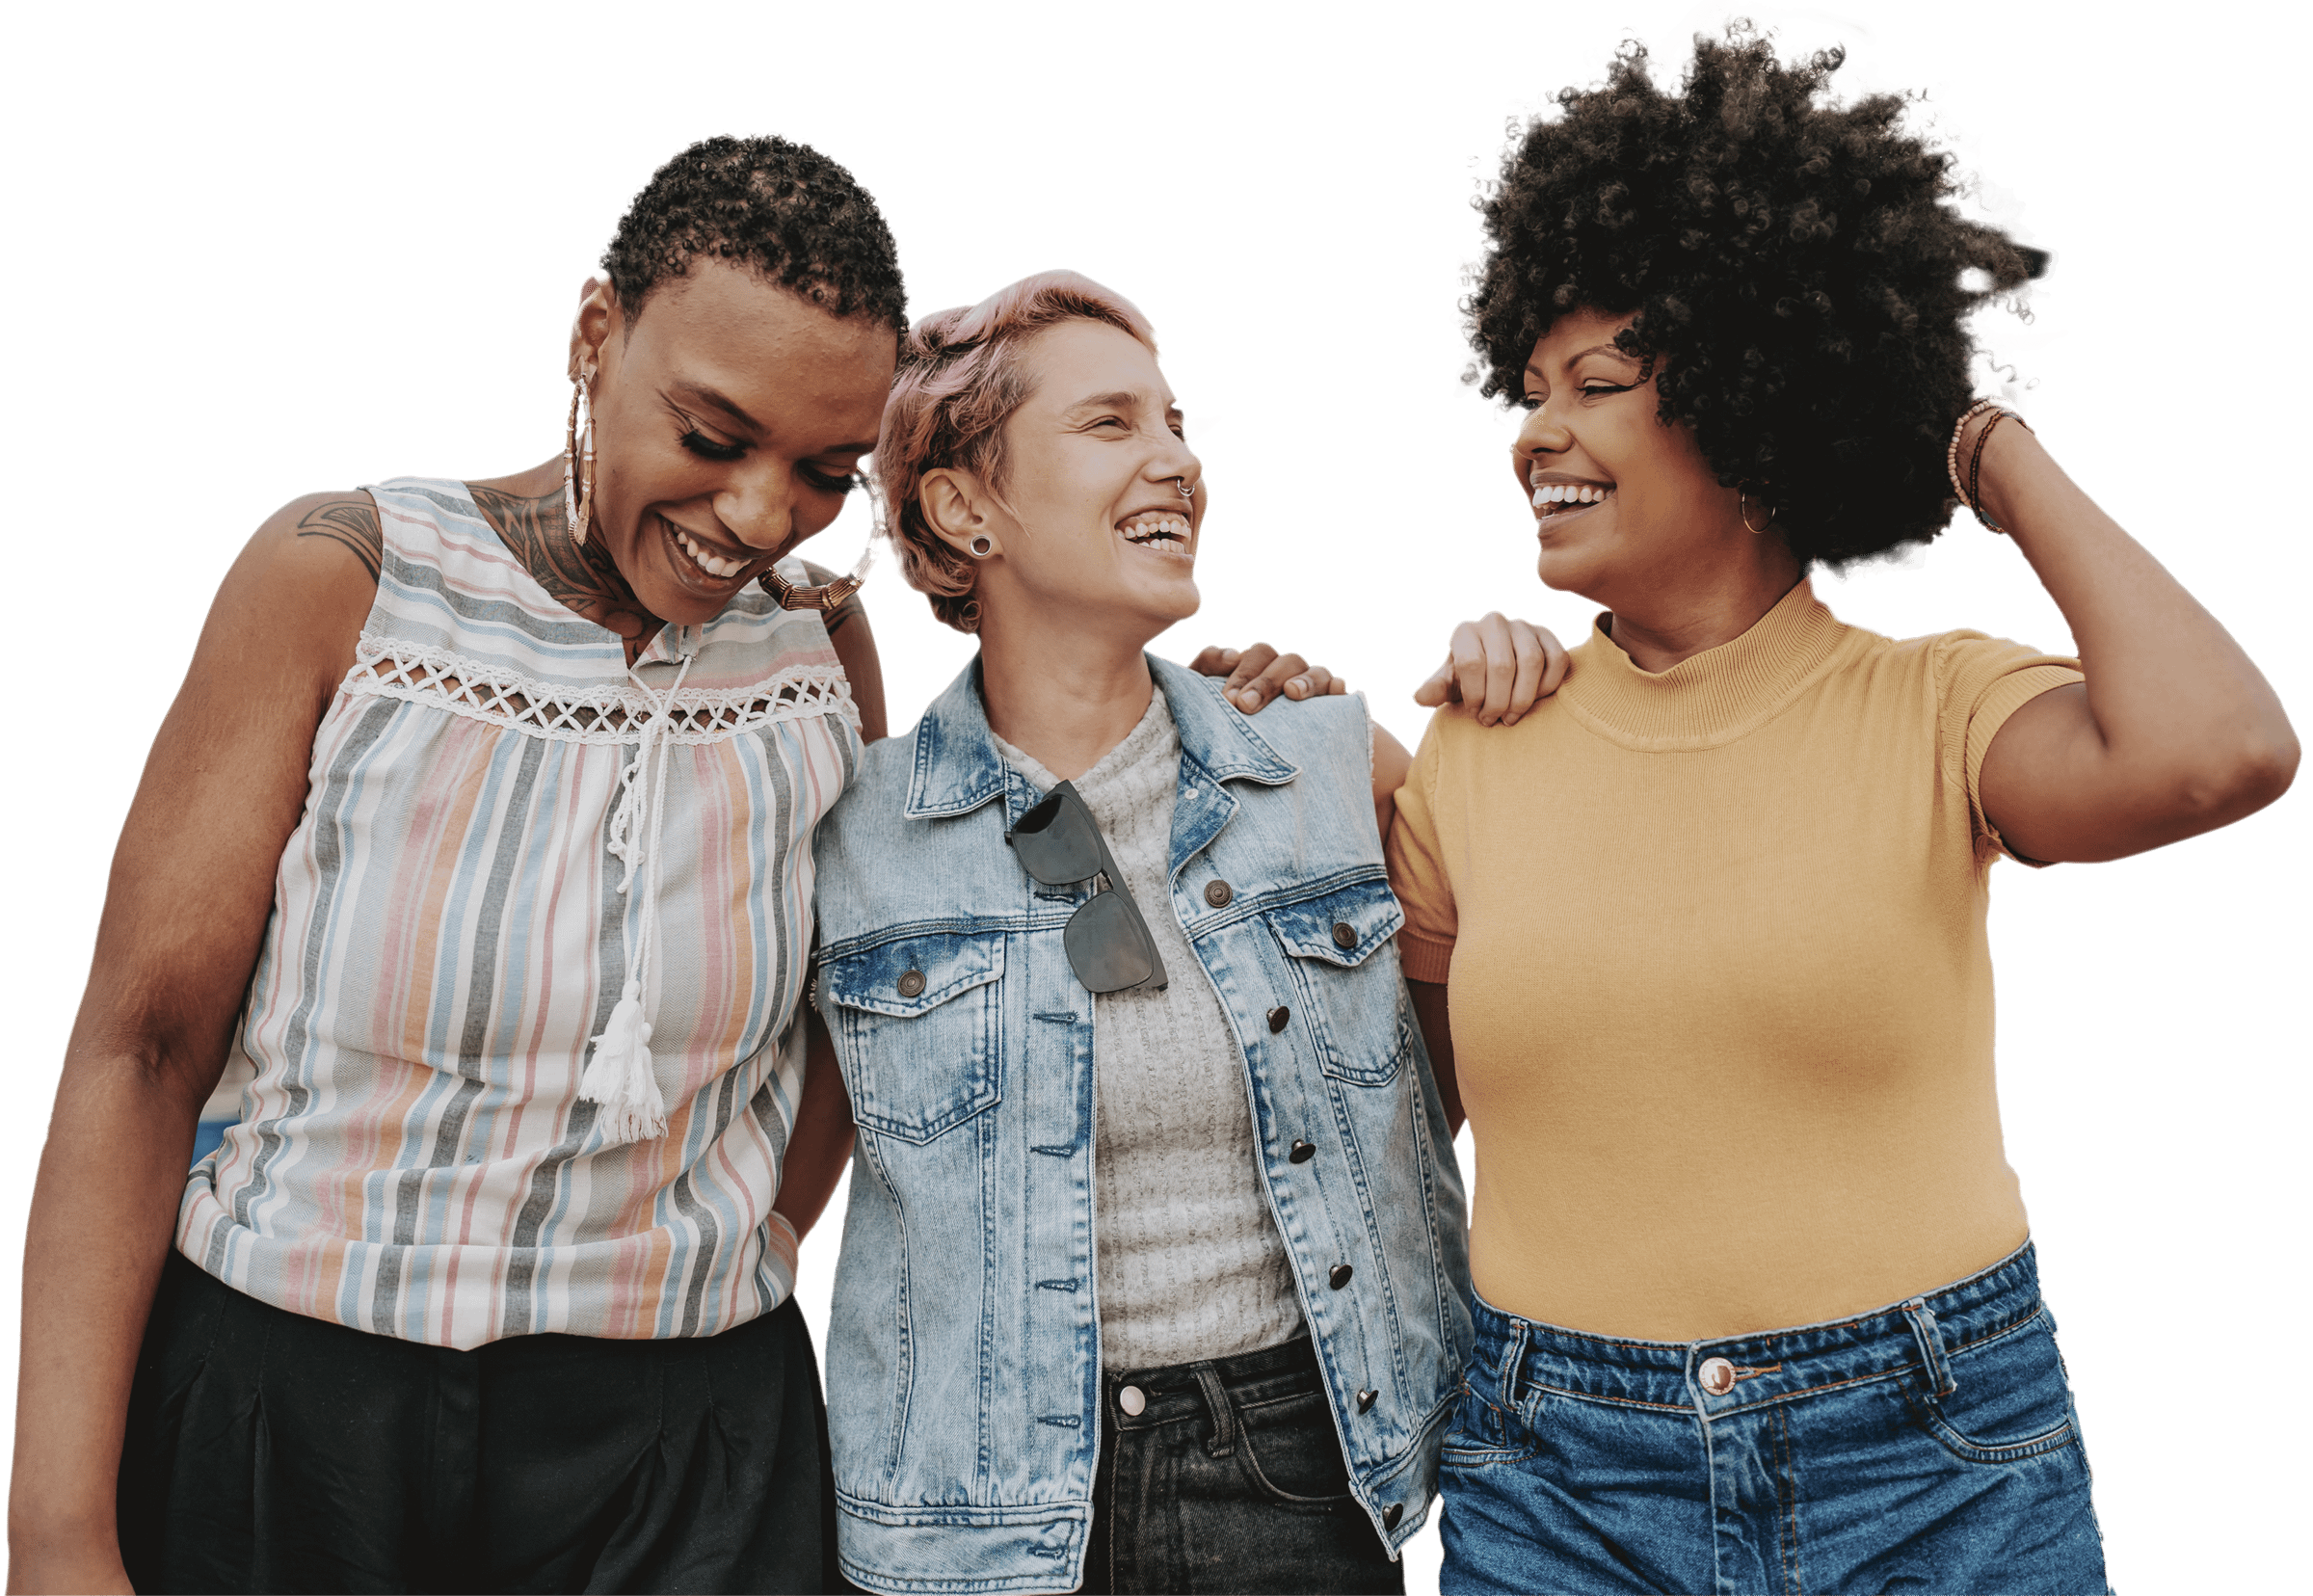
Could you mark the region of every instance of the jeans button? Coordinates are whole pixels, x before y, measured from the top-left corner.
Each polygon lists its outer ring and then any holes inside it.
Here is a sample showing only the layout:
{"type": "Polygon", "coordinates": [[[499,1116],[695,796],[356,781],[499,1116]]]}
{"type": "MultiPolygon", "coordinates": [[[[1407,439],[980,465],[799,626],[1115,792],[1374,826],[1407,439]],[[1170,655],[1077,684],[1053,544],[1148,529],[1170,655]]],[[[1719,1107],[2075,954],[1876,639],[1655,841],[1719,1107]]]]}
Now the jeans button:
{"type": "Polygon", "coordinates": [[[1343,1263],[1333,1266],[1329,1274],[1329,1284],[1332,1290],[1337,1291],[1345,1288],[1352,1278],[1353,1270],[1351,1265],[1343,1263]]]}
{"type": "Polygon", "coordinates": [[[1705,1360],[1698,1370],[1698,1380],[1705,1392],[1713,1396],[1723,1396],[1731,1390],[1736,1380],[1734,1366],[1726,1358],[1715,1356],[1705,1360]]]}
{"type": "Polygon", "coordinates": [[[1118,1406],[1128,1416],[1137,1416],[1144,1412],[1147,1404],[1145,1395],[1139,1387],[1128,1385],[1122,1388],[1118,1395],[1118,1406]]]}
{"type": "Polygon", "coordinates": [[[1290,1022],[1289,1006],[1280,1005],[1267,1012],[1266,1019],[1269,1031],[1273,1034],[1280,1033],[1286,1029],[1290,1022]]]}
{"type": "Polygon", "coordinates": [[[1382,1516],[1383,1526],[1386,1531],[1394,1531],[1403,1518],[1403,1503],[1394,1503],[1386,1507],[1382,1516]]]}
{"type": "Polygon", "coordinates": [[[922,993],[926,984],[925,978],[920,971],[911,970],[900,975],[896,984],[898,995],[904,998],[914,998],[922,993]]]}
{"type": "Polygon", "coordinates": [[[1369,1412],[1377,1399],[1378,1391],[1370,1389],[1361,1389],[1356,1396],[1357,1410],[1361,1415],[1369,1412]]]}
{"type": "Polygon", "coordinates": [[[1207,904],[1215,909],[1224,908],[1233,901],[1234,891],[1226,881],[1214,880],[1208,883],[1204,889],[1203,895],[1207,904]]]}
{"type": "Polygon", "coordinates": [[[1296,1139],[1291,1145],[1289,1155],[1289,1161],[1296,1165],[1309,1161],[1317,1151],[1314,1145],[1304,1140],[1296,1139]]]}

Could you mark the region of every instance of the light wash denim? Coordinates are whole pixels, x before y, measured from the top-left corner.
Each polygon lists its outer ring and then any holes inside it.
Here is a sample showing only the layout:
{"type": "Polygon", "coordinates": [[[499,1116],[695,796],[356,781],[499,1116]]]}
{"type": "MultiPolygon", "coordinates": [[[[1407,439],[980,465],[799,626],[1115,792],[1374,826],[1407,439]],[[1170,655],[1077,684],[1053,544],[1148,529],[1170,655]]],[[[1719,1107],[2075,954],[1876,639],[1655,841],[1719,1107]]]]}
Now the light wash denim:
{"type": "MultiPolygon", "coordinates": [[[[1085,890],[1038,887],[1006,846],[1005,834],[1042,795],[1000,759],[985,716],[975,661],[934,704],[915,732],[869,747],[855,782],[817,832],[818,1004],[834,1035],[860,1131],[827,1347],[829,1403],[843,1572],[867,1588],[896,1592],[1071,1591],[1080,1582],[1103,1420],[1095,1260],[1094,1002],[1067,964],[1061,933],[1085,890]]],[[[1210,979],[1241,1046],[1262,1176],[1291,1264],[1357,1506],[1394,1553],[1423,1522],[1469,1339],[1463,1187],[1392,940],[1404,918],[1388,886],[1370,803],[1369,736],[1358,699],[1279,702],[1252,720],[1225,703],[1216,682],[1152,657],[1183,751],[1171,840],[1171,903],[1142,903],[1144,915],[1175,914],[1203,970],[1173,970],[1173,981],[1210,979]]]]}

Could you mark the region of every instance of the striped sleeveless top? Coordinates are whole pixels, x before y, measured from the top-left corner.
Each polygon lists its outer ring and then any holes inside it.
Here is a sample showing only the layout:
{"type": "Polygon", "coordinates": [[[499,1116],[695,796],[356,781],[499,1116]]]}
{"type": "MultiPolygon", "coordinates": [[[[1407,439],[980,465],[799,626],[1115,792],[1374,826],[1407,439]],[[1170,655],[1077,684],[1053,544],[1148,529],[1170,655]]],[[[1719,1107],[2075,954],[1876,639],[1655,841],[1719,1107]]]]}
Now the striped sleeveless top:
{"type": "Polygon", "coordinates": [[[664,628],[629,672],[620,638],[560,605],[525,572],[458,482],[400,479],[371,488],[384,528],[383,572],[355,662],[318,727],[304,814],[287,846],[231,1064],[251,1072],[239,1122],[190,1176],[176,1246],[208,1273],[263,1302],[368,1332],[458,1348],[540,1331],[634,1339],[712,1335],[774,1309],[792,1290],[796,1239],[771,1206],[800,1088],[814,826],[857,768],[857,712],[821,620],[750,589],[704,627],[664,628]],[[648,989],[653,1075],[664,1100],[664,1134],[624,1142],[579,1090],[590,1046],[637,974],[648,989]],[[654,836],[658,855],[630,873],[631,852],[654,836]],[[621,813],[639,785],[648,824],[621,813]]]}

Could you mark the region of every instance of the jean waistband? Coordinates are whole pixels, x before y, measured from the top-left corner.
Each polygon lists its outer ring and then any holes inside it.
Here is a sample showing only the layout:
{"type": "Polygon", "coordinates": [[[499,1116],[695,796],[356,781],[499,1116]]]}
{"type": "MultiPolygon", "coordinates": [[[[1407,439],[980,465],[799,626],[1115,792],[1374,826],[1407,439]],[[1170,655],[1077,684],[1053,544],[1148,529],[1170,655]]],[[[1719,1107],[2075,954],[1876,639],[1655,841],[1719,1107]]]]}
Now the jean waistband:
{"type": "Polygon", "coordinates": [[[1304,1332],[1272,1346],[1222,1359],[1103,1374],[1107,1422],[1135,1429],[1201,1415],[1227,1430],[1230,1403],[1248,1404],[1323,1390],[1312,1339],[1304,1332]],[[1128,1386],[1137,1389],[1144,1406],[1138,1414],[1128,1414],[1120,1405],[1120,1396],[1128,1386]]]}
{"type": "Polygon", "coordinates": [[[1949,1357],[2011,1332],[2043,1316],[2033,1246],[2029,1240],[2006,1258],[1964,1279],[1923,1295],[1845,1319],[1743,1335],[1679,1343],[1604,1337],[1518,1317],[1474,1297],[1475,1348],[1465,1377],[1477,1396],[1512,1410],[1531,1393],[1551,1393],[1636,1408],[1715,1415],[1888,1378],[1919,1377],[1939,1395],[1954,1390],[1949,1357]]]}

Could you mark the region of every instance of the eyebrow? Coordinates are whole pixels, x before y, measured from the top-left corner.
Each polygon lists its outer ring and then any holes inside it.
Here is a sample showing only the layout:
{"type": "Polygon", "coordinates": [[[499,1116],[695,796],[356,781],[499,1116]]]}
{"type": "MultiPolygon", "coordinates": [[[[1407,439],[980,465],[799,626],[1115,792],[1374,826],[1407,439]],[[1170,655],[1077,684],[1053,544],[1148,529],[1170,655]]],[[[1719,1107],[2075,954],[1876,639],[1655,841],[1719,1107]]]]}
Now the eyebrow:
{"type": "MultiPolygon", "coordinates": [[[[715,388],[682,378],[674,385],[678,391],[705,407],[719,410],[745,430],[760,435],[765,429],[742,408],[715,388]]],[[[876,439],[842,443],[818,452],[824,454],[870,454],[876,448],[876,439]]]]}
{"type": "MultiPolygon", "coordinates": [[[[1070,407],[1067,413],[1072,414],[1090,409],[1103,408],[1135,408],[1149,401],[1150,396],[1142,392],[1130,390],[1119,390],[1088,397],[1070,407]]],[[[1174,415],[1182,413],[1180,405],[1176,402],[1165,406],[1165,414],[1174,415]]]]}
{"type": "MultiPolygon", "coordinates": [[[[1636,358],[1628,354],[1611,342],[1591,346],[1569,356],[1563,363],[1565,368],[1569,369],[1582,359],[1594,354],[1609,356],[1630,364],[1641,363],[1636,358]]],[[[1530,360],[1524,368],[1524,375],[1547,377],[1547,373],[1539,370],[1530,360]]]]}

